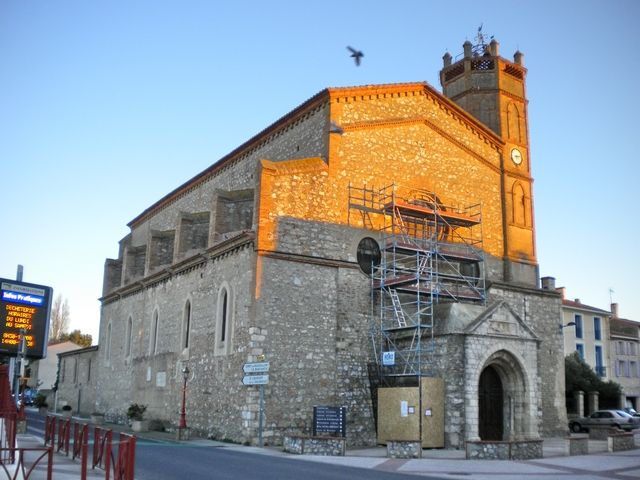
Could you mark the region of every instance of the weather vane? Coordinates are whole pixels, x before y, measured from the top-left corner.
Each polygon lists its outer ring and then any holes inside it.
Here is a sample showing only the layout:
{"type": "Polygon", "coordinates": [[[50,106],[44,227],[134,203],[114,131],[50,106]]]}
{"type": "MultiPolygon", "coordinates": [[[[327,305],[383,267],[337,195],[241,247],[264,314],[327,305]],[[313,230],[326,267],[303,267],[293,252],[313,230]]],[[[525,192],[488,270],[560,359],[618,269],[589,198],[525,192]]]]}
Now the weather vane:
{"type": "MultiPolygon", "coordinates": [[[[476,43],[472,46],[472,50],[473,54],[477,56],[482,55],[487,51],[487,45],[488,47],[487,39],[487,35],[482,32],[483,23],[481,23],[477,31],[476,39],[476,43]]],[[[491,35],[488,40],[491,41],[495,36],[491,35]]]]}

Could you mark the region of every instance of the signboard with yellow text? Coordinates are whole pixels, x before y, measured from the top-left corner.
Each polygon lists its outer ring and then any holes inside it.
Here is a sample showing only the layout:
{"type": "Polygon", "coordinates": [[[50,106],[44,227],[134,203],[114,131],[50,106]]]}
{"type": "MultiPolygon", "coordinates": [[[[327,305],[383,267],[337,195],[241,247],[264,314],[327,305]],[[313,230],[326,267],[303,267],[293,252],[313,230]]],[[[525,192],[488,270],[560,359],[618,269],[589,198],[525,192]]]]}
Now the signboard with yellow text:
{"type": "Polygon", "coordinates": [[[36,359],[45,357],[47,344],[52,295],[51,287],[44,286],[0,278],[0,354],[12,356],[17,356],[20,347],[21,337],[24,331],[26,343],[26,357],[36,359]]]}

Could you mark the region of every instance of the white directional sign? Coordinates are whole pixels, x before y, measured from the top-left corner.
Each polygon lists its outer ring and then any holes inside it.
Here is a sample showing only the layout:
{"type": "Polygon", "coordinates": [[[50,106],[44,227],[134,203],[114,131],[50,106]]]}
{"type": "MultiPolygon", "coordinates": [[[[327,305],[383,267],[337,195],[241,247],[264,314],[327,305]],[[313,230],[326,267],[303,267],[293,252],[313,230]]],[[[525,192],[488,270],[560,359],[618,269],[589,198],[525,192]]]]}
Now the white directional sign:
{"type": "Polygon", "coordinates": [[[268,384],[269,378],[269,374],[264,374],[266,375],[246,375],[244,376],[242,381],[244,385],[261,385],[268,384]]]}
{"type": "Polygon", "coordinates": [[[253,363],[245,363],[243,366],[243,373],[263,373],[269,371],[269,362],[257,362],[253,363]]]}
{"type": "Polygon", "coordinates": [[[386,352],[382,352],[382,364],[385,366],[391,366],[395,365],[395,351],[384,351],[386,352]]]}

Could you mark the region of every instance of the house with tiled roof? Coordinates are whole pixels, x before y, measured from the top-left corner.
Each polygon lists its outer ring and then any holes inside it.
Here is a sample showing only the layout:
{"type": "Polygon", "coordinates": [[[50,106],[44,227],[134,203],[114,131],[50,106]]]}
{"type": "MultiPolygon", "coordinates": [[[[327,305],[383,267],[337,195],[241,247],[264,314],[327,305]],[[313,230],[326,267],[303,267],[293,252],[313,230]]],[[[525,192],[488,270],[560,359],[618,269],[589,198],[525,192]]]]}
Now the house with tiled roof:
{"type": "Polygon", "coordinates": [[[610,352],[611,378],[622,386],[621,406],[627,408],[640,409],[640,322],[619,317],[617,303],[613,303],[610,324],[610,352]]]}
{"type": "Polygon", "coordinates": [[[557,289],[563,294],[562,305],[562,323],[559,327],[563,335],[565,356],[577,352],[584,361],[593,368],[596,374],[604,380],[611,380],[611,370],[609,360],[609,320],[611,316],[611,312],[582,303],[578,297],[573,300],[564,298],[565,290],[561,288],[557,289]]]}

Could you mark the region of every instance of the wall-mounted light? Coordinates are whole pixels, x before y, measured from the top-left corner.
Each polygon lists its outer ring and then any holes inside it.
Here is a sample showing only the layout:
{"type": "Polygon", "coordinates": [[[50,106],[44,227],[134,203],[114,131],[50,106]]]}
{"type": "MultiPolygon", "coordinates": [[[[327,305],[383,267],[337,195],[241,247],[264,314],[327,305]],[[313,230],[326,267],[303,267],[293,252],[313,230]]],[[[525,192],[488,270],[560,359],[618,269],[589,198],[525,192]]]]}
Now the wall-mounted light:
{"type": "Polygon", "coordinates": [[[561,331],[565,328],[569,327],[576,326],[576,323],[573,321],[571,321],[564,325],[560,324],[559,325],[559,330],[561,331]]]}

